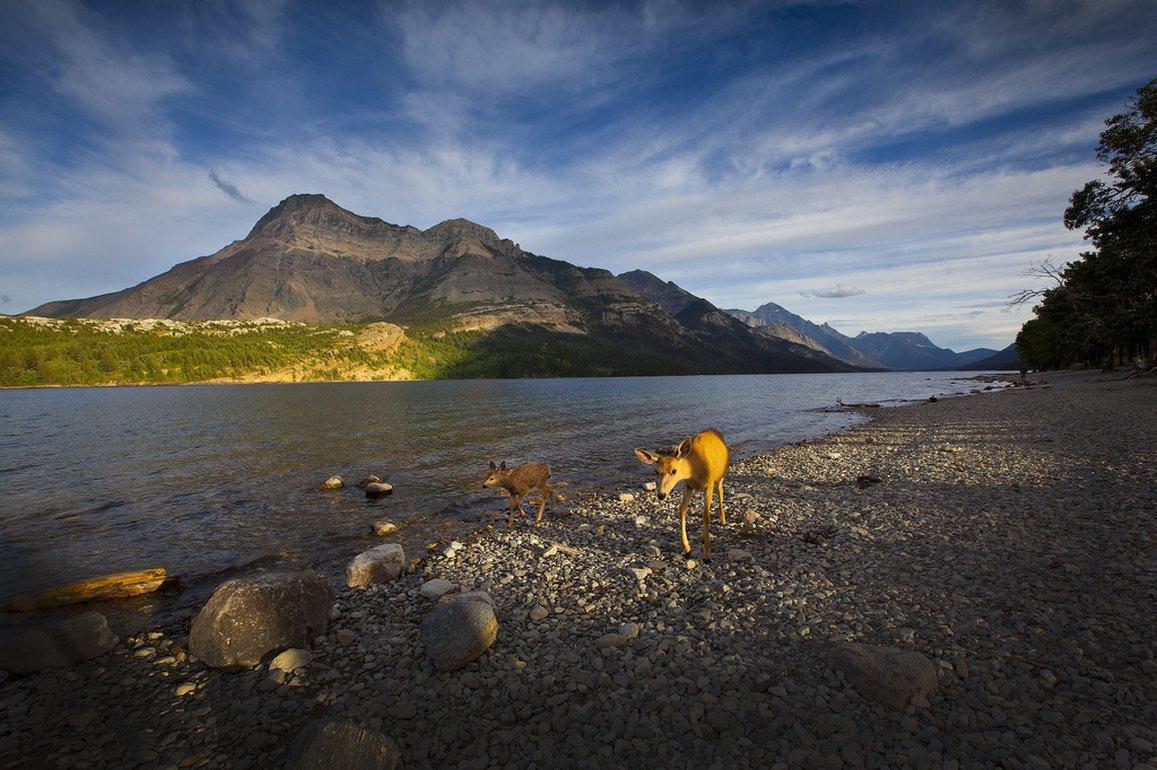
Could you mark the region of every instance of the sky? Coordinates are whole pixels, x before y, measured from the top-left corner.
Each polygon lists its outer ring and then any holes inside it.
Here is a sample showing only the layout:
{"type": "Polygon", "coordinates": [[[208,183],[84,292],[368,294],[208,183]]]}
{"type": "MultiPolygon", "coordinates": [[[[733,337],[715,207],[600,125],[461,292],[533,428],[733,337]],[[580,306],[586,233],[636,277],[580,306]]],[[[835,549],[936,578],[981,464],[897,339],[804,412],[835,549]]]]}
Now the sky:
{"type": "Polygon", "coordinates": [[[1083,248],[1081,234],[1065,231],[1060,219],[1071,192],[1104,172],[1094,159],[1097,134],[1140,85],[1157,74],[1157,4],[1149,0],[955,2],[569,3],[235,0],[119,2],[0,0],[0,312],[19,313],[43,302],[119,290],[244,236],[265,211],[292,193],[322,193],[352,211],[422,228],[456,216],[478,221],[536,253],[617,272],[644,268],[724,307],[754,308],[768,300],[845,332],[919,330],[948,348],[1005,347],[1030,311],[1008,306],[1008,295],[1037,283],[1024,273],[1033,260],[1073,260],[1083,248]]]}

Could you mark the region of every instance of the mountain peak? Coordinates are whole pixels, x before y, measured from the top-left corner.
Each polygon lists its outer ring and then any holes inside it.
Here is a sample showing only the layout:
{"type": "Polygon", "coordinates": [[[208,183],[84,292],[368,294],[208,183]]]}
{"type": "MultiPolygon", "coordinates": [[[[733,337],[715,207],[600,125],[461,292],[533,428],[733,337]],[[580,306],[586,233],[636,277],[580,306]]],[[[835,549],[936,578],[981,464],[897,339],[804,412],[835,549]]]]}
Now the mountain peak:
{"type": "Polygon", "coordinates": [[[293,194],[284,199],[266,213],[254,226],[250,232],[250,237],[263,232],[271,235],[282,233],[287,229],[306,224],[317,224],[323,221],[356,220],[380,222],[381,220],[359,216],[343,208],[322,194],[293,194]]]}
{"type": "Polygon", "coordinates": [[[423,235],[434,238],[443,239],[468,237],[476,239],[484,243],[495,243],[500,240],[496,232],[489,228],[464,218],[453,218],[441,222],[423,231],[423,235]]]}

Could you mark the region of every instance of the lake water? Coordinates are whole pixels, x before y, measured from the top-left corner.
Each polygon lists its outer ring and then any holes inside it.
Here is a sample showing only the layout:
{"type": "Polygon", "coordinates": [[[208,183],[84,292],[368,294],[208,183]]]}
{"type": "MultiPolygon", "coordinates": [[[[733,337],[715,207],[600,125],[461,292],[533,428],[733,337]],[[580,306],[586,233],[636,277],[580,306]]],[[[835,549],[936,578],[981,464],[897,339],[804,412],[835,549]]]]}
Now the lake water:
{"type": "Polygon", "coordinates": [[[480,486],[490,460],[548,462],[572,494],[621,483],[636,489],[650,474],[632,455],[632,447],[669,445],[705,426],[718,427],[739,456],[845,428],[863,418],[854,414],[811,411],[837,402],[893,402],[966,392],[977,386],[958,373],[864,373],[842,374],[212,386],[12,390],[0,392],[0,598],[101,573],[161,565],[190,586],[180,595],[137,601],[145,609],[190,603],[232,571],[279,559],[335,570],[352,554],[376,542],[367,534],[373,520],[390,519],[402,525],[400,538],[411,556],[423,553],[425,544],[499,509],[504,501],[480,486]],[[394,495],[371,503],[353,484],[373,472],[395,485],[394,495]],[[314,485],[332,474],[343,475],[347,489],[317,492],[314,485]]]}

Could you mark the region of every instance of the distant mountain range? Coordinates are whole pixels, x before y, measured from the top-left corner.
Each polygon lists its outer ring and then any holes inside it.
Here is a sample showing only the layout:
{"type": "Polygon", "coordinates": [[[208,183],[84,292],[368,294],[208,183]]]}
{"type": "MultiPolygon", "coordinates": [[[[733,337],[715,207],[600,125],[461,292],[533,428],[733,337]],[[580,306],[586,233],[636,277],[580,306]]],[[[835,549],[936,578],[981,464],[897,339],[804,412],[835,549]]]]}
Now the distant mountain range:
{"type": "Polygon", "coordinates": [[[826,323],[819,325],[797,315],[774,303],[767,303],[752,311],[733,309],[725,311],[753,327],[785,326],[808,338],[833,357],[857,367],[900,370],[928,370],[1001,368],[978,365],[982,363],[1010,364],[1019,360],[1014,347],[1010,346],[1003,351],[981,348],[958,352],[937,346],[923,334],[918,332],[867,333],[862,331],[855,337],[846,336],[826,323]]]}
{"type": "Polygon", "coordinates": [[[724,373],[849,371],[857,369],[930,369],[966,365],[997,353],[983,348],[959,354],[936,346],[919,333],[842,335],[827,325],[818,326],[770,302],[754,311],[726,310],[640,269],[616,276],[605,270],[578,266],[528,252],[484,226],[462,219],[448,220],[425,230],[351,213],[321,195],[291,195],[264,215],[246,236],[211,255],[190,260],[136,286],[101,296],[47,303],[24,314],[62,318],[158,318],[185,321],[271,318],[315,324],[357,324],[384,320],[405,326],[408,334],[440,339],[453,334],[463,349],[454,351],[462,360],[490,361],[485,367],[455,371],[492,373],[496,376],[541,376],[586,374],[724,373]]]}

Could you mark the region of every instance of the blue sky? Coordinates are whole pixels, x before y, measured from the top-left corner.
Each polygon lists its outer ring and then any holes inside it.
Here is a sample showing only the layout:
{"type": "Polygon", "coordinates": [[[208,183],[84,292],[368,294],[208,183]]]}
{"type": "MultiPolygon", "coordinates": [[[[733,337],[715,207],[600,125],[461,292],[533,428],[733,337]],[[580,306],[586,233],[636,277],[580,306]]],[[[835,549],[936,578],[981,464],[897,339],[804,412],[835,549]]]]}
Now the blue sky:
{"type": "Polygon", "coordinates": [[[1029,312],[1006,308],[1006,295],[1033,283],[1023,274],[1030,260],[1074,258],[1083,244],[1059,222],[1070,192],[1101,172],[1092,153],[1103,121],[1157,70],[1157,2],[968,2],[572,3],[122,2],[0,0],[0,312],[18,312],[48,300],[115,291],[243,236],[264,211],[291,192],[322,192],[350,210],[422,227],[459,215],[484,223],[533,252],[614,271],[645,268],[725,307],[776,303],[845,332],[922,329],[941,345],[1003,347],[1029,312]]]}

